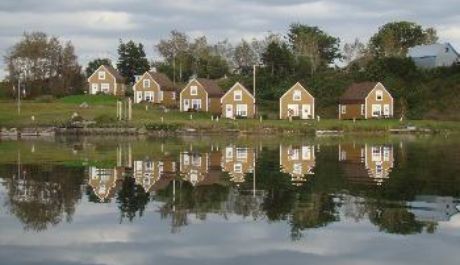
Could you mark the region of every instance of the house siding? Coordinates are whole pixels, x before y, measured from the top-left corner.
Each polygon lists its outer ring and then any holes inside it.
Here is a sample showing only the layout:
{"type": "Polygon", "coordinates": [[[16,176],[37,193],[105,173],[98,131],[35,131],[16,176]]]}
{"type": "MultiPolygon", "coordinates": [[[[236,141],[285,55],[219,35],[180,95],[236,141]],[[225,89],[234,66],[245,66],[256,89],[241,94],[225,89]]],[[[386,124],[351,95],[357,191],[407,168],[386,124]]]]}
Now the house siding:
{"type": "Polygon", "coordinates": [[[237,183],[241,183],[245,181],[245,175],[249,173],[253,172],[254,168],[255,158],[255,151],[253,148],[230,146],[228,146],[223,149],[222,161],[222,165],[223,171],[228,172],[231,181],[237,183]],[[242,152],[245,152],[246,156],[245,158],[237,156],[237,149],[241,149],[242,152]],[[236,173],[235,169],[235,164],[241,163],[241,171],[236,173]]]}
{"type": "Polygon", "coordinates": [[[303,182],[307,180],[307,174],[313,174],[312,170],[315,166],[315,159],[314,146],[286,146],[280,145],[280,164],[282,172],[290,174],[293,182],[303,182]],[[303,151],[308,149],[309,153],[309,157],[303,157],[303,151]],[[301,172],[296,172],[295,166],[300,164],[301,168],[301,172]],[[294,149],[298,153],[298,157],[292,157],[294,149]]]}
{"type": "Polygon", "coordinates": [[[365,103],[363,102],[362,104],[340,104],[339,111],[339,115],[340,119],[363,119],[366,117],[365,116],[361,114],[361,105],[365,103]],[[346,106],[346,113],[342,113],[341,107],[344,105],[346,106]]]}
{"type": "Polygon", "coordinates": [[[93,84],[97,84],[98,86],[98,91],[101,91],[101,84],[106,83],[110,84],[109,85],[109,91],[106,93],[109,94],[119,96],[123,96],[125,92],[126,88],[125,84],[121,82],[117,82],[117,81],[111,74],[108,70],[103,67],[99,67],[88,80],[89,95],[90,94],[94,94],[92,88],[93,84]],[[106,72],[105,73],[105,79],[99,79],[99,72],[101,72],[102,71],[106,72]],[[116,90],[115,88],[116,85],[116,90]]]}
{"type": "Polygon", "coordinates": [[[184,102],[185,100],[189,100],[189,104],[191,107],[191,103],[192,99],[201,99],[201,109],[198,111],[202,111],[204,112],[208,109],[207,106],[208,106],[207,93],[200,83],[196,80],[192,80],[182,91],[180,97],[180,110],[182,111],[186,111],[184,108],[184,102]],[[193,86],[197,86],[197,95],[191,95],[191,87],[193,86]]]}
{"type": "Polygon", "coordinates": [[[385,105],[389,105],[390,109],[390,115],[387,117],[393,117],[393,101],[391,96],[385,88],[380,83],[371,91],[366,99],[367,105],[366,104],[367,119],[380,118],[384,118],[381,116],[377,117],[373,117],[372,114],[372,106],[375,105],[379,105],[381,106],[382,114],[383,115],[384,104],[385,105]],[[383,97],[381,101],[377,101],[376,98],[376,94],[378,90],[383,91],[383,97]]]}
{"type": "Polygon", "coordinates": [[[313,119],[315,115],[314,97],[305,90],[301,85],[297,83],[284,94],[280,99],[280,119],[288,119],[289,117],[288,112],[289,114],[288,105],[294,104],[298,105],[299,113],[299,117],[301,117],[302,105],[305,104],[309,104],[311,109],[310,111],[311,111],[310,119],[313,119]],[[301,100],[299,101],[294,101],[293,99],[294,91],[298,90],[302,91],[301,92],[301,100]]]}
{"type": "Polygon", "coordinates": [[[227,118],[231,118],[236,117],[237,109],[237,105],[243,104],[247,106],[247,118],[254,118],[255,114],[255,108],[254,99],[252,95],[240,84],[237,84],[234,86],[222,97],[221,102],[222,102],[221,107],[221,112],[223,116],[227,118]],[[242,91],[242,96],[241,100],[237,101],[234,100],[234,92],[237,91],[242,91]],[[227,105],[232,105],[233,113],[232,117],[227,117],[226,109],[227,105]]]}

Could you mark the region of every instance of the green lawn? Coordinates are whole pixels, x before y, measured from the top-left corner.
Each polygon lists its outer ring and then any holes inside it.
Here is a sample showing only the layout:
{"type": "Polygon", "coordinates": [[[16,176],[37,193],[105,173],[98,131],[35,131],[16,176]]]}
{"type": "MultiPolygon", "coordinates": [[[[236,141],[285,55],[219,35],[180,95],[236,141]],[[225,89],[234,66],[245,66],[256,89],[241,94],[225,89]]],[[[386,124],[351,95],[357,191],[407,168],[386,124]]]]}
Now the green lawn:
{"type": "MultiPolygon", "coordinates": [[[[135,104],[133,108],[133,119],[130,123],[118,122],[109,125],[104,124],[98,126],[127,126],[142,127],[146,124],[162,124],[161,120],[163,116],[163,124],[173,124],[177,127],[192,128],[218,132],[223,130],[234,129],[250,131],[268,130],[282,132],[288,131],[306,133],[316,130],[343,130],[349,132],[363,132],[386,131],[391,128],[398,128],[407,124],[414,125],[418,127],[442,130],[460,131],[460,122],[419,120],[409,121],[402,124],[397,120],[377,120],[345,121],[341,121],[334,119],[323,119],[319,122],[315,121],[306,121],[296,120],[291,122],[284,120],[268,119],[261,122],[257,119],[235,120],[222,119],[217,122],[212,120],[209,113],[183,113],[173,110],[166,112],[158,108],[135,104]]],[[[0,127],[56,126],[65,123],[76,112],[86,120],[93,120],[102,115],[108,115],[116,119],[116,98],[111,96],[93,96],[81,95],[79,96],[71,96],[55,100],[49,103],[41,103],[33,101],[23,101],[21,115],[17,114],[16,101],[0,101],[0,127]],[[87,108],[79,107],[82,102],[89,104],[87,108]],[[34,121],[31,120],[34,115],[34,121]]],[[[277,117],[273,113],[267,117],[277,117]]]]}

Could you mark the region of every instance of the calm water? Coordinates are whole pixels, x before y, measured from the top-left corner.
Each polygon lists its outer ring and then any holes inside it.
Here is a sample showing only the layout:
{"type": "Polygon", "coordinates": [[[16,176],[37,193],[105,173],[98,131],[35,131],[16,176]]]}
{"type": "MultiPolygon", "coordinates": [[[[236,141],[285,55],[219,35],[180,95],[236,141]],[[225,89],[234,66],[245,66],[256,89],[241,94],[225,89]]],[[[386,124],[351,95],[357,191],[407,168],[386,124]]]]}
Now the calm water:
{"type": "Polygon", "coordinates": [[[215,137],[156,139],[101,138],[64,139],[33,141],[0,141],[0,264],[290,264],[460,264],[460,138],[448,137],[328,138],[312,139],[215,137]]]}

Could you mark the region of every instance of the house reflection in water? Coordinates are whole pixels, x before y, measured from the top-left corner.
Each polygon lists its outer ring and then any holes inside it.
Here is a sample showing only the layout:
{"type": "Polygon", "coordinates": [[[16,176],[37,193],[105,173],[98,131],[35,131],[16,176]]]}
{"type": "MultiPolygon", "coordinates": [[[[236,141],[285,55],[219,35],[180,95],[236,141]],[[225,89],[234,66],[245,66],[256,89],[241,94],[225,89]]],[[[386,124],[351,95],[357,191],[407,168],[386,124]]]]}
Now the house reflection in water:
{"type": "Polygon", "coordinates": [[[211,150],[207,152],[194,151],[192,146],[189,151],[181,152],[180,155],[180,174],[183,180],[190,182],[193,186],[217,184],[221,182],[221,175],[222,171],[220,166],[220,162],[222,154],[217,146],[211,146],[211,150]]]}
{"type": "Polygon", "coordinates": [[[105,166],[90,166],[88,170],[89,176],[88,184],[91,188],[95,196],[98,198],[99,202],[108,202],[112,199],[119,187],[124,178],[124,174],[132,167],[132,150],[131,145],[118,145],[116,153],[117,160],[116,166],[111,167],[105,166]]]}
{"type": "Polygon", "coordinates": [[[226,147],[223,151],[222,163],[222,167],[223,171],[228,172],[231,181],[235,183],[243,183],[245,180],[245,175],[249,173],[253,173],[255,166],[255,149],[246,147],[239,147],[232,145],[226,147]]]}
{"type": "Polygon", "coordinates": [[[382,185],[387,180],[394,165],[393,146],[389,145],[372,145],[364,144],[362,145],[351,143],[349,144],[339,144],[339,160],[344,171],[345,176],[351,183],[373,185],[382,185]]]}
{"type": "Polygon", "coordinates": [[[310,175],[314,175],[313,169],[315,166],[315,150],[314,146],[300,145],[302,146],[294,146],[280,145],[280,162],[281,172],[289,174],[291,176],[292,184],[298,186],[307,181],[310,175]]]}
{"type": "Polygon", "coordinates": [[[145,192],[149,193],[164,188],[175,178],[176,170],[176,161],[170,156],[166,155],[159,159],[151,159],[148,157],[146,157],[142,160],[134,160],[133,167],[133,176],[135,179],[136,184],[142,186],[145,192]]]}

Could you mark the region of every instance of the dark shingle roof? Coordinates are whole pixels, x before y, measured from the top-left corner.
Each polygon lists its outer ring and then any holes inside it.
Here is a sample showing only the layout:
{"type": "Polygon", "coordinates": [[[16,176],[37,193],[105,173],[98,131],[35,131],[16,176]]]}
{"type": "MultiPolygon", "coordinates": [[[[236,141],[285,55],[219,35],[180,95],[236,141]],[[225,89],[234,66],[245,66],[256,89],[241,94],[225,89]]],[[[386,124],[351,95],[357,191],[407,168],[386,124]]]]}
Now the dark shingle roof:
{"type": "Polygon", "coordinates": [[[207,92],[210,97],[220,97],[224,94],[223,91],[218,85],[215,81],[209,79],[199,78],[197,80],[203,87],[207,92]]]}
{"type": "Polygon", "coordinates": [[[104,65],[104,66],[110,74],[114,76],[118,83],[119,82],[124,82],[125,80],[125,79],[113,66],[109,65],[104,65]]]}
{"type": "Polygon", "coordinates": [[[359,103],[364,102],[364,101],[367,96],[378,83],[376,82],[362,82],[360,83],[354,83],[348,87],[344,93],[342,95],[339,100],[340,103],[359,103]]]}
{"type": "Polygon", "coordinates": [[[173,83],[166,74],[150,71],[149,74],[160,86],[161,88],[161,90],[170,91],[176,91],[177,89],[175,88],[173,83]]]}

